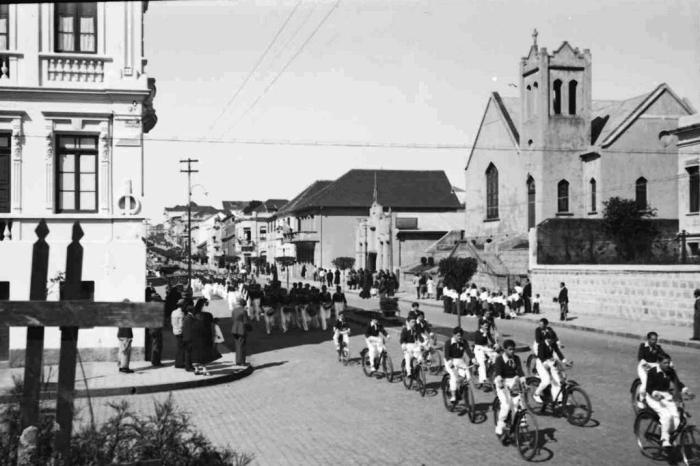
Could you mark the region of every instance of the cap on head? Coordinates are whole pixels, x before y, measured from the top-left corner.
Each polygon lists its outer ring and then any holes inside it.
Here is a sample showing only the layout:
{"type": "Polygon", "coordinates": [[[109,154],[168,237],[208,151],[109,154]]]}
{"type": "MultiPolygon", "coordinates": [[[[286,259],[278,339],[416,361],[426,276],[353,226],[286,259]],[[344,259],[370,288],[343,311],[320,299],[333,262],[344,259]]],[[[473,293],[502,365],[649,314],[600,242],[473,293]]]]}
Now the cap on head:
{"type": "Polygon", "coordinates": [[[407,316],[407,320],[415,320],[416,318],[416,313],[412,311],[410,311],[407,316]]]}
{"type": "Polygon", "coordinates": [[[462,328],[458,326],[453,329],[453,335],[461,335],[463,334],[463,330],[462,328]]]}
{"type": "Polygon", "coordinates": [[[413,302],[411,305],[412,308],[415,309],[419,308],[419,303],[417,302],[413,302]]]}
{"type": "Polygon", "coordinates": [[[548,325],[549,323],[548,319],[544,318],[543,318],[539,320],[541,321],[540,322],[544,324],[544,325],[548,325]]]}
{"type": "Polygon", "coordinates": [[[515,343],[512,339],[508,339],[504,341],[503,344],[504,349],[513,348],[515,348],[515,343]]]}

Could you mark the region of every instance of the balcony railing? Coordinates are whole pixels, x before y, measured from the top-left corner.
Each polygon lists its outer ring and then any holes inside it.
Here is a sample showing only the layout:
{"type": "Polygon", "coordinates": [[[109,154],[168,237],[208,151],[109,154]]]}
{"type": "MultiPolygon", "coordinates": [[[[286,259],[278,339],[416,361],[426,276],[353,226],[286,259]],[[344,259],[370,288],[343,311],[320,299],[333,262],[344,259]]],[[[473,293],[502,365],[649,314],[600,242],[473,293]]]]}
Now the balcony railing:
{"type": "Polygon", "coordinates": [[[75,54],[40,54],[41,62],[42,84],[53,86],[74,86],[75,84],[86,85],[102,85],[105,80],[105,69],[111,58],[102,56],[75,54]]]}
{"type": "Polygon", "coordinates": [[[12,236],[13,220],[6,218],[0,218],[0,242],[8,241],[12,240],[12,236]]]}
{"type": "Polygon", "coordinates": [[[0,51],[0,86],[17,84],[18,71],[17,73],[18,60],[24,54],[10,51],[0,51]]]}

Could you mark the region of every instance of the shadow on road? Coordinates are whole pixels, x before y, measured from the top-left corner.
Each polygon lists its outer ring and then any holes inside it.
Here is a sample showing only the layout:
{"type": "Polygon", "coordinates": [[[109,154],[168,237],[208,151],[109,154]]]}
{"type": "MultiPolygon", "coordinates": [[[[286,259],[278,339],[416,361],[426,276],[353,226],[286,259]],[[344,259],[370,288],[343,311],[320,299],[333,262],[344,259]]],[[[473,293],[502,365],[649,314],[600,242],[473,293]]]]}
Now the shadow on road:
{"type": "Polygon", "coordinates": [[[257,366],[253,366],[254,370],[257,371],[262,370],[267,368],[280,366],[287,363],[289,361],[281,361],[277,362],[271,362],[263,364],[257,366]]]}

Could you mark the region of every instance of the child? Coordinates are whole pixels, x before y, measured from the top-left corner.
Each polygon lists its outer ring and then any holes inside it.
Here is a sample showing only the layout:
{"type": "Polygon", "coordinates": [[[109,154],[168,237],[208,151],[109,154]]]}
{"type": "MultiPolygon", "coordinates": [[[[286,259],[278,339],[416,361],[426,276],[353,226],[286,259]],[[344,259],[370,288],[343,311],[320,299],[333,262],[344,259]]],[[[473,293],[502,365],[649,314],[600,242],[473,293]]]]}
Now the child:
{"type": "Polygon", "coordinates": [[[541,300],[540,298],[540,294],[536,294],[535,298],[532,301],[532,312],[536,314],[540,314],[540,304],[541,300]]]}
{"type": "MultiPolygon", "coordinates": [[[[337,319],[333,327],[333,342],[335,345],[336,351],[340,350],[340,343],[344,340],[345,345],[349,353],[349,337],[350,329],[347,323],[344,318],[344,311],[337,315],[337,319]]],[[[340,355],[338,355],[338,360],[340,360],[340,355]]]]}

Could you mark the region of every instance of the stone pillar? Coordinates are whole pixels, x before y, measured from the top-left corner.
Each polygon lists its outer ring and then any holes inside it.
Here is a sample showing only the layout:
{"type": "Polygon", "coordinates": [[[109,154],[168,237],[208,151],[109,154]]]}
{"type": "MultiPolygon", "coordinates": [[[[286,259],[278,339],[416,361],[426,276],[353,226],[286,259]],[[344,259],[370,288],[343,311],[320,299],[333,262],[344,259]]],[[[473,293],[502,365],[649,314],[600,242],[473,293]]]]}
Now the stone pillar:
{"type": "Polygon", "coordinates": [[[11,181],[12,185],[11,190],[11,212],[17,214],[21,213],[22,171],[22,120],[18,118],[13,120],[12,125],[12,140],[11,149],[12,153],[11,158],[12,164],[11,181]]]}
{"type": "Polygon", "coordinates": [[[46,200],[45,206],[47,211],[53,214],[55,207],[55,181],[54,158],[53,127],[53,123],[49,123],[46,128],[47,132],[45,142],[46,146],[45,151],[45,178],[46,200]]]}
{"type": "Polygon", "coordinates": [[[99,164],[100,169],[99,176],[99,212],[105,214],[110,214],[112,210],[113,199],[112,198],[111,156],[110,143],[108,130],[110,125],[107,121],[100,124],[100,129],[98,145],[100,163],[99,164]]]}

